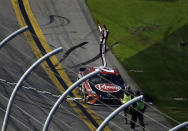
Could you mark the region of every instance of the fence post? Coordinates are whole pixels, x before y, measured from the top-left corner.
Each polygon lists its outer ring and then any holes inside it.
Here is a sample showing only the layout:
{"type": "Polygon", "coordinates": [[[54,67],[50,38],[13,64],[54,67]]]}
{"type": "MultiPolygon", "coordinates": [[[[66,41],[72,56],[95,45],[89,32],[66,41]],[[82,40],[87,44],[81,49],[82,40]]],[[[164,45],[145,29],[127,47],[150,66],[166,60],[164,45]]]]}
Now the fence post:
{"type": "Polygon", "coordinates": [[[10,97],[7,107],[6,112],[4,118],[3,124],[2,127],[2,131],[6,131],[7,125],[7,123],[11,107],[12,107],[13,101],[20,86],[26,78],[33,70],[34,69],[36,69],[34,68],[38,66],[38,65],[49,57],[53,55],[58,53],[58,52],[62,51],[62,47],[60,47],[46,54],[31,65],[27,70],[21,77],[15,87],[10,97]]]}
{"type": "Polygon", "coordinates": [[[8,41],[12,39],[16,36],[20,34],[30,28],[28,26],[24,26],[26,27],[23,27],[14,32],[8,36],[3,40],[0,42],[0,48],[4,46],[3,45],[7,43],[8,41]]]}
{"type": "Polygon", "coordinates": [[[100,67],[100,68],[93,72],[88,74],[77,81],[62,94],[56,102],[49,113],[47,118],[43,127],[43,131],[47,131],[51,120],[55,112],[63,101],[65,100],[67,95],[72,92],[72,90],[76,88],[80,84],[86,80],[90,78],[99,73],[100,73],[100,72],[103,68],[104,67],[100,67]]]}
{"type": "Polygon", "coordinates": [[[142,99],[143,97],[143,95],[142,95],[140,96],[139,96],[133,99],[122,105],[112,112],[100,125],[97,129],[96,131],[102,131],[106,125],[107,125],[109,121],[113,119],[118,113],[119,115],[119,111],[120,112],[132,104],[142,99]]]}

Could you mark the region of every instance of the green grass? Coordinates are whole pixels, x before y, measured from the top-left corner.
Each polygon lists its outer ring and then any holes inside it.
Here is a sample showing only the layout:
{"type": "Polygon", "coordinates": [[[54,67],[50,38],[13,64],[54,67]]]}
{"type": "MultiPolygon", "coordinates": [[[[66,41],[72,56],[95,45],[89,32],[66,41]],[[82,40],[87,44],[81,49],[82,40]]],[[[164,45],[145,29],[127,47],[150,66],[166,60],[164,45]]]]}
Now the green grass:
{"type": "Polygon", "coordinates": [[[182,47],[180,46],[180,42],[188,42],[188,0],[85,0],[96,22],[99,19],[102,24],[106,24],[110,32],[108,43],[110,46],[116,42],[120,43],[112,49],[113,52],[128,72],[129,74],[137,83],[141,87],[145,94],[151,97],[153,101],[158,107],[160,109],[178,121],[183,122],[188,120],[188,46],[182,47]],[[186,98],[183,100],[176,100],[173,98],[186,98]],[[140,70],[143,72],[132,72],[132,70],[140,70]]]}

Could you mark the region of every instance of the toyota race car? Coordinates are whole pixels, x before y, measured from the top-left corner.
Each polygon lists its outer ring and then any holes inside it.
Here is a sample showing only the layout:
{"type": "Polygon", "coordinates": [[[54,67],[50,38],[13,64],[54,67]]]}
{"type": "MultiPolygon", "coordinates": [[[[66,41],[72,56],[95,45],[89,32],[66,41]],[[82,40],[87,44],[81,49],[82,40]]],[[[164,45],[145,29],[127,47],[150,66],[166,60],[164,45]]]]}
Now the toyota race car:
{"type": "MultiPolygon", "coordinates": [[[[116,69],[109,68],[105,67],[99,74],[87,80],[80,85],[79,89],[79,93],[82,95],[85,102],[91,104],[99,104],[103,103],[110,104],[119,104],[121,103],[120,100],[123,95],[125,88],[125,84],[120,75],[119,71],[116,69]]],[[[91,72],[95,71],[98,67],[90,67],[86,68],[80,68],[80,70],[78,76],[79,79],[91,72]]]]}

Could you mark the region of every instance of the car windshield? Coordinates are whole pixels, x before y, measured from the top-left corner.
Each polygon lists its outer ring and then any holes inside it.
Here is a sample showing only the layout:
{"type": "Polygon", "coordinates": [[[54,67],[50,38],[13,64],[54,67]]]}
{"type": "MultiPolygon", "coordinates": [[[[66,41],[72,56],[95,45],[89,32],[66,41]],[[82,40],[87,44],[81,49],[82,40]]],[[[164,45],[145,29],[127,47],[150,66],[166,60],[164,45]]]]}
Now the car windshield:
{"type": "Polygon", "coordinates": [[[117,85],[121,85],[124,84],[124,83],[120,75],[112,74],[99,74],[101,75],[97,75],[89,79],[89,81],[93,83],[94,84],[107,83],[112,84],[112,83],[117,85]]]}

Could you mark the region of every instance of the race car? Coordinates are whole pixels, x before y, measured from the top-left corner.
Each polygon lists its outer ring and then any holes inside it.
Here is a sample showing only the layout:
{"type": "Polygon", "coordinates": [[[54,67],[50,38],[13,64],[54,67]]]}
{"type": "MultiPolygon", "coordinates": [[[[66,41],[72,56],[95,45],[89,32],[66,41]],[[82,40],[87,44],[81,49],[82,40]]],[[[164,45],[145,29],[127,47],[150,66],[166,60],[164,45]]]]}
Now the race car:
{"type": "MultiPolygon", "coordinates": [[[[84,102],[91,104],[102,104],[102,103],[114,105],[115,104],[121,104],[121,97],[122,97],[125,90],[125,84],[118,70],[113,68],[105,67],[105,68],[101,70],[101,72],[97,75],[87,80],[80,85],[79,89],[79,93],[82,95],[83,95],[84,102]]],[[[94,71],[100,67],[88,67],[86,68],[80,68],[80,70],[78,74],[78,79],[79,79],[88,74],[94,71]]]]}

